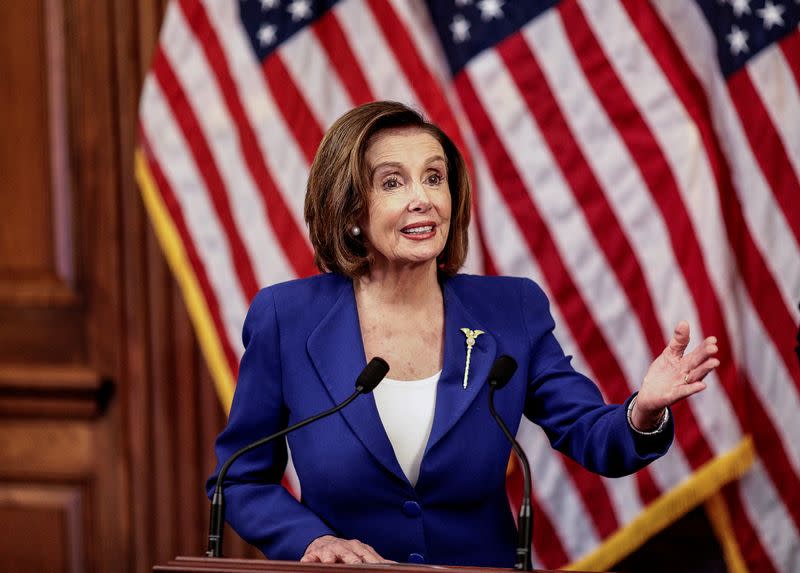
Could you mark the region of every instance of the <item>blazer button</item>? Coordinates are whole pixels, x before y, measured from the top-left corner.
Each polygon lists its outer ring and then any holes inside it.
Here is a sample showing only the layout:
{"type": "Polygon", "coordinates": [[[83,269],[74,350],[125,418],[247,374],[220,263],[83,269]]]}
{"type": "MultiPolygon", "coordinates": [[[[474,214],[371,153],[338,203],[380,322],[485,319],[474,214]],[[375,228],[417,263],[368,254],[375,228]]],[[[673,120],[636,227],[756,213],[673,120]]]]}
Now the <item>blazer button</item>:
{"type": "Polygon", "coordinates": [[[408,558],[408,562],[410,563],[414,563],[419,564],[425,563],[425,559],[423,555],[419,553],[411,553],[408,558]]]}
{"type": "Polygon", "coordinates": [[[422,512],[420,505],[416,501],[410,500],[404,502],[402,509],[403,513],[408,517],[419,517],[422,512]]]}

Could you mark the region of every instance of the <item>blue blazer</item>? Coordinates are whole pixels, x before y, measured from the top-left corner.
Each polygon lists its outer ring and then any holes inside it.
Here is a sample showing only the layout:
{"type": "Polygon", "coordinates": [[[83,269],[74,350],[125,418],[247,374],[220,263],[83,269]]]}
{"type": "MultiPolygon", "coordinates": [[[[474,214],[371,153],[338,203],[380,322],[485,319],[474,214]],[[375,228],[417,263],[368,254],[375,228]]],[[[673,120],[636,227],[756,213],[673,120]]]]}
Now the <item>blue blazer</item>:
{"type": "MultiPolygon", "coordinates": [[[[433,425],[416,486],[412,487],[400,467],[381,422],[372,395],[361,396],[342,412],[288,435],[288,443],[303,495],[299,502],[280,484],[287,460],[286,444],[279,443],[251,452],[233,464],[226,480],[227,520],[240,535],[273,559],[298,560],[312,540],[326,534],[358,539],[372,546],[390,560],[459,565],[512,567],[515,560],[516,529],[505,491],[505,471],[511,448],[488,412],[488,387],[485,381],[494,358],[508,353],[520,366],[507,386],[495,395],[497,410],[515,433],[523,414],[543,428],[554,447],[592,471],[611,477],[632,473],[666,452],[672,440],[673,426],[657,436],[639,436],[628,427],[624,405],[606,405],[594,383],[574,370],[552,333],[554,323],[543,291],[529,279],[459,275],[442,281],[445,317],[443,373],[438,384],[433,425]],[[484,330],[473,348],[468,389],[462,387],[466,350],[462,327],[484,330]]],[[[353,392],[355,378],[366,364],[352,282],[341,275],[326,274],[265,288],[254,298],[243,329],[244,352],[228,425],[215,443],[220,464],[241,446],[335,405],[353,392]]]]}

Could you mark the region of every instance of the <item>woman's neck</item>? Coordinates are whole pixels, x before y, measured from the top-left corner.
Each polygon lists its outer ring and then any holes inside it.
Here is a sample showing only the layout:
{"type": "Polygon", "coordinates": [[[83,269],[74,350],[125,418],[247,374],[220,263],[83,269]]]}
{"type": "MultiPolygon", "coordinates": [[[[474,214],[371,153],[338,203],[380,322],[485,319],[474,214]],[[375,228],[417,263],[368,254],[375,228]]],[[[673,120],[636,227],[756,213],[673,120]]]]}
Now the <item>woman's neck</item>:
{"type": "Polygon", "coordinates": [[[384,266],[371,268],[368,274],[354,280],[355,295],[368,298],[374,302],[378,302],[384,305],[402,306],[408,304],[417,306],[434,298],[441,300],[441,290],[438,283],[436,260],[419,265],[408,265],[401,267],[384,266]]]}

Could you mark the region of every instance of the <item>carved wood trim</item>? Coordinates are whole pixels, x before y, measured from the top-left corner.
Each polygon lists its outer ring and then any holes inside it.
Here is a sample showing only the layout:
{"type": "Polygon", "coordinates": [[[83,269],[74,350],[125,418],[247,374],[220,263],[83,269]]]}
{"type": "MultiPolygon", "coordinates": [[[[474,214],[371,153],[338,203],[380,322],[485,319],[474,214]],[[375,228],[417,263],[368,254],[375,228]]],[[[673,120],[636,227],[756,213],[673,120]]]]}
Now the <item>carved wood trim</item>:
{"type": "Polygon", "coordinates": [[[113,394],[114,386],[111,381],[101,376],[96,372],[81,366],[22,365],[16,366],[0,365],[0,414],[30,417],[94,418],[104,412],[113,394]]]}

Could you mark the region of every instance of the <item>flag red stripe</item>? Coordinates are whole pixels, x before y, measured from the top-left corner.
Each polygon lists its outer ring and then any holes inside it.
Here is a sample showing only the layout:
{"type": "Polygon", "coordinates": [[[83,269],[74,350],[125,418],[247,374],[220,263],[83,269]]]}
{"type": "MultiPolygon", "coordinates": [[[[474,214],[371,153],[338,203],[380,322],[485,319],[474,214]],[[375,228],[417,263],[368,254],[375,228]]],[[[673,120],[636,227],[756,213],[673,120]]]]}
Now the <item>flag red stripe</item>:
{"type": "MultiPolygon", "coordinates": [[[[505,145],[498,135],[485,111],[466,72],[455,77],[455,83],[464,108],[474,128],[485,153],[494,179],[531,251],[539,262],[544,278],[563,313],[569,327],[577,344],[584,350],[587,361],[600,380],[624,380],[624,375],[611,352],[603,334],[596,323],[558,253],[557,247],[505,149],[505,145]]],[[[590,513],[599,532],[604,529],[602,513],[613,515],[612,504],[599,476],[585,472],[575,476],[577,488],[587,507],[606,509],[590,513]],[[587,491],[593,492],[591,497],[585,496],[587,491]],[[594,491],[606,494],[594,496],[594,491]]],[[[611,385],[608,394],[611,400],[622,403],[627,399],[629,393],[618,385],[611,385]]],[[[658,488],[653,484],[649,489],[642,488],[644,495],[658,495],[658,488]]],[[[637,474],[637,480],[653,480],[647,471],[637,474]]]]}
{"type": "MultiPolygon", "coordinates": [[[[555,568],[565,566],[570,560],[550,517],[547,512],[538,501],[532,491],[533,530],[532,541],[533,549],[542,564],[548,568],[555,568]]],[[[506,482],[507,493],[513,511],[518,514],[524,486],[523,479],[524,475],[516,459],[511,472],[507,477],[506,482]]]]}
{"type": "MultiPolygon", "coordinates": [[[[638,319],[651,353],[651,360],[660,355],[667,343],[660,335],[661,329],[644,275],[635,253],[604,193],[564,116],[535,55],[520,34],[514,34],[497,48],[528,106],[576,198],[592,231],[595,241],[601,247],[630,303],[631,308],[638,319]]],[[[713,458],[712,451],[701,432],[690,408],[679,406],[672,411],[681,430],[676,437],[693,467],[697,467],[713,458]]],[[[624,380],[614,382],[624,385],[624,380]]]]}
{"type": "Polygon", "coordinates": [[[225,359],[232,374],[236,377],[238,370],[238,358],[225,335],[226,331],[221,316],[220,307],[214,290],[211,285],[184,218],[180,205],[151,148],[147,137],[140,124],[138,131],[138,140],[153,180],[176,229],[181,239],[182,244],[207,306],[219,339],[225,359]]]}
{"type": "MultiPolygon", "coordinates": [[[[772,480],[777,484],[789,485],[789,490],[800,491],[800,481],[790,465],[771,420],[765,413],[746,376],[738,370],[731,352],[732,343],[722,316],[722,312],[704,263],[701,250],[693,231],[688,213],[681,199],[672,173],[658,145],[603,52],[576,3],[569,0],[559,6],[563,18],[570,23],[567,33],[585,72],[592,71],[587,77],[633,157],[642,168],[643,175],[663,216],[670,234],[672,246],[693,296],[704,331],[718,336],[720,365],[718,373],[728,397],[744,429],[753,433],[759,451],[772,480]]],[[[800,525],[800,503],[789,509],[794,521],[800,525]]],[[[798,496],[782,488],[783,499],[789,505],[798,496]]]]}
{"type": "Polygon", "coordinates": [[[796,202],[800,194],[800,181],[793,168],[784,145],[746,69],[742,69],[728,78],[728,91],[742,123],[747,139],[759,165],[798,243],[800,243],[800,210],[796,202]]]}
{"type": "Polygon", "coordinates": [[[303,92],[298,88],[281,58],[280,52],[276,51],[265,58],[262,64],[262,70],[275,102],[283,117],[293,137],[297,142],[308,164],[312,163],[318,146],[324,135],[323,129],[316,120],[303,92]]]}
{"type": "Polygon", "coordinates": [[[775,565],[764,549],[756,532],[744,508],[742,500],[742,486],[740,482],[733,482],[728,484],[721,490],[734,528],[734,534],[743,558],[747,565],[749,571],[760,573],[777,573],[775,565]]]}
{"type": "Polygon", "coordinates": [[[334,10],[328,10],[312,26],[313,31],[324,48],[333,66],[347,91],[354,106],[373,101],[375,98],[345,35],[336,17],[334,10]]]}
{"type": "Polygon", "coordinates": [[[795,82],[800,88],[800,28],[781,40],[779,44],[783,54],[794,77],[795,82]]]}
{"type": "Polygon", "coordinates": [[[210,148],[188,99],[160,44],[156,49],[152,69],[176,121],[192,154],[196,166],[204,182],[210,198],[228,241],[234,266],[246,300],[251,300],[258,291],[258,285],[253,271],[253,267],[232,214],[229,197],[210,148]]]}
{"type": "Polygon", "coordinates": [[[213,72],[237,131],[242,155],[265,205],[265,218],[269,223],[286,259],[299,277],[315,274],[316,269],[313,263],[313,254],[304,237],[304,230],[298,226],[269,172],[252,126],[242,105],[236,85],[231,75],[227,60],[217,35],[202,4],[197,0],[180,0],[180,5],[186,19],[196,38],[203,39],[199,43],[213,72]]]}
{"type": "Polygon", "coordinates": [[[546,568],[551,569],[565,566],[570,560],[566,551],[551,520],[539,502],[534,492],[531,499],[534,522],[532,540],[532,545],[536,554],[546,568]]]}
{"type": "Polygon", "coordinates": [[[797,328],[791,313],[785,305],[779,288],[748,228],[739,199],[733,184],[730,166],[715,132],[711,119],[711,105],[697,77],[693,74],[680,49],[651,5],[633,0],[622,0],[626,10],[650,48],[651,52],[698,129],[717,185],[719,200],[727,235],[741,275],[757,313],[777,352],[781,357],[796,386],[800,390],[800,367],[791,347],[784,341],[792,339],[797,328]]]}
{"type": "Polygon", "coordinates": [[[585,505],[593,516],[593,521],[596,525],[598,535],[603,539],[614,533],[620,526],[617,520],[615,511],[609,495],[604,483],[597,475],[590,472],[566,456],[562,456],[563,467],[572,480],[579,492],[582,500],[592,500],[585,505]]]}

